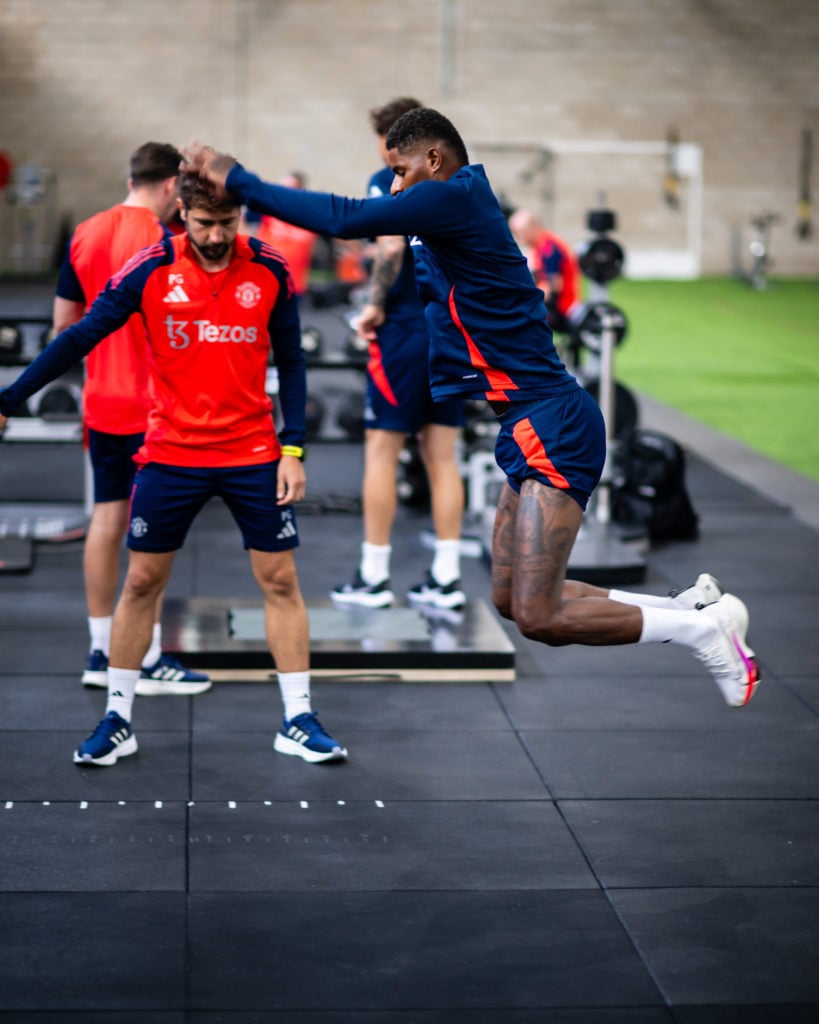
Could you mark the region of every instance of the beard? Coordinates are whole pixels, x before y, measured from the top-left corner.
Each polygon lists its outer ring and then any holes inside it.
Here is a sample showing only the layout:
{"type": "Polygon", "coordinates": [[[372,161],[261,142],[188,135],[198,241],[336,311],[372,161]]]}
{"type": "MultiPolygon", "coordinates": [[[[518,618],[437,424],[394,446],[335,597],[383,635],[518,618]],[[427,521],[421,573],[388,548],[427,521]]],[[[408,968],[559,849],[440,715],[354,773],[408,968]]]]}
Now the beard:
{"type": "Polygon", "coordinates": [[[207,262],[217,262],[223,259],[230,250],[232,243],[226,242],[214,244],[198,244],[188,232],[188,234],[191,243],[207,262]]]}

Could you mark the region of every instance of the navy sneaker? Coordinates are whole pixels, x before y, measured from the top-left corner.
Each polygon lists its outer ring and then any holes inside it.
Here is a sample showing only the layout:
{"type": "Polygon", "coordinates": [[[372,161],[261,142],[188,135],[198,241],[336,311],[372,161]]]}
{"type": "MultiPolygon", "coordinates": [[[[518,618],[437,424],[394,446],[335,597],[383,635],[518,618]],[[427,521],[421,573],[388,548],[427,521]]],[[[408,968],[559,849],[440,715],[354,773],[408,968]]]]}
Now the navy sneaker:
{"type": "Polygon", "coordinates": [[[394,594],[390,588],[390,580],[386,579],[376,584],[370,585],[365,583],[358,569],[352,581],[336,588],[331,591],[331,598],[336,602],[373,608],[386,607],[392,605],[394,601],[394,594]]]}
{"type": "Polygon", "coordinates": [[[171,654],[162,654],[158,661],[149,668],[143,667],[141,674],[136,686],[136,694],[142,696],[169,695],[197,695],[210,689],[212,684],[208,675],[187,669],[171,654]]]}
{"type": "Polygon", "coordinates": [[[461,588],[461,582],[459,578],[444,585],[440,584],[434,577],[431,572],[427,572],[426,578],[408,591],[408,599],[414,603],[431,605],[439,609],[457,610],[464,607],[466,600],[465,595],[461,588]]]}
{"type": "Polygon", "coordinates": [[[274,748],[278,753],[299,756],[312,763],[334,760],[342,760],[347,758],[347,750],[325,732],[318,720],[317,712],[307,712],[296,716],[291,720],[283,719],[281,730],[275,737],[274,748]]]}
{"type": "Polygon", "coordinates": [[[129,723],[114,711],[110,711],[98,725],[90,737],[83,742],[75,751],[73,757],[74,763],[85,765],[96,765],[109,766],[115,764],[118,758],[137,753],[137,742],[129,723]]]}
{"type": "Polygon", "coordinates": [[[95,649],[88,654],[86,668],[82,676],[82,682],[84,686],[103,687],[107,687],[107,680],[108,658],[101,650],[95,649]]]}

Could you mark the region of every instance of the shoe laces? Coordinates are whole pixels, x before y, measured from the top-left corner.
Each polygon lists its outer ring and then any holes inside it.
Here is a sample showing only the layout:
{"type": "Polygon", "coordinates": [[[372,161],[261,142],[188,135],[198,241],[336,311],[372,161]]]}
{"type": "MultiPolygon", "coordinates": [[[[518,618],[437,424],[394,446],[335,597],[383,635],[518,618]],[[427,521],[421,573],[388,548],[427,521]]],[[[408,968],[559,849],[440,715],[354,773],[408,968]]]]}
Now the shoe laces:
{"type": "Polygon", "coordinates": [[[100,721],[92,734],[92,739],[101,736],[107,736],[128,724],[116,712],[111,711],[100,721]]]}
{"type": "Polygon", "coordinates": [[[319,733],[330,738],[321,725],[318,720],[318,711],[303,712],[290,721],[290,725],[295,724],[300,728],[312,735],[319,733]]]}

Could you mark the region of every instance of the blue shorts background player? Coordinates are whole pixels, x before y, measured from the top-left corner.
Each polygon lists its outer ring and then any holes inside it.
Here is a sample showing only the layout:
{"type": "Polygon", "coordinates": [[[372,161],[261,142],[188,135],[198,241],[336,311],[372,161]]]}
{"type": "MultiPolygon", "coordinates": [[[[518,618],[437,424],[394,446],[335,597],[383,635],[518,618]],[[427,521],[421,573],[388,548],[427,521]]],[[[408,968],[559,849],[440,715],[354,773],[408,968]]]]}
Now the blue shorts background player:
{"type": "Polygon", "coordinates": [[[248,205],[316,231],[342,237],[406,234],[415,259],[415,274],[430,333],[430,372],[433,397],[468,396],[488,399],[501,421],[495,456],[507,476],[496,512],[492,557],[492,599],[500,614],[513,620],[525,637],[553,646],[576,644],[602,646],[651,642],[684,644],[705,665],[730,707],[741,707],[752,698],[760,678],[756,659],[746,640],[749,616],[745,605],[705,574],[679,595],[666,597],[610,591],[566,579],[568,561],[588,499],[602,472],[605,443],[601,412],[561,363],[554,346],[543,298],[514,239],[481,165],[470,165],[465,145],[451,121],[433,109],[421,108],[403,114],[385,140],[394,179],[390,196],[359,200],[317,192],[294,193],[262,181],[228,156],[192,140],[183,150],[192,168],[248,205]]]}
{"type": "MultiPolygon", "coordinates": [[[[333,590],[331,597],[340,603],[382,608],[395,602],[390,580],[391,532],[397,510],[396,476],[406,437],[417,435],[429,483],[436,541],[433,561],[427,577],[409,590],[408,599],[423,606],[452,610],[461,608],[466,600],[460,583],[460,540],[465,494],[457,460],[457,445],[464,418],[463,402],[457,398],[434,402],[430,390],[428,368],[429,336],[413,273],[413,259],[405,238],[399,235],[378,236],[366,301],[357,322],[357,331],[369,344],[362,493],[364,535],[359,566],[351,581],[333,590]]],[[[403,96],[371,110],[370,117],[384,166],[369,179],[368,196],[389,195],[393,175],[386,163],[385,137],[397,119],[408,110],[422,107],[417,100],[403,96]]]]}

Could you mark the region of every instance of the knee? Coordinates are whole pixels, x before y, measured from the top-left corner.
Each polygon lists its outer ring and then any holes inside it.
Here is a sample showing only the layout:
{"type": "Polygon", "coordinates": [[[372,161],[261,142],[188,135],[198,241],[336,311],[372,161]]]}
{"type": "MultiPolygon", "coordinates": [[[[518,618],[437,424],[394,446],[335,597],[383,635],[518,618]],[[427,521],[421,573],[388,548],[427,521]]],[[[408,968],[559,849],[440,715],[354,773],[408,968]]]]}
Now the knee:
{"type": "Polygon", "coordinates": [[[513,610],[512,617],[520,633],[525,637],[553,647],[564,646],[571,642],[566,636],[561,626],[559,615],[551,610],[527,604],[523,606],[516,606],[513,610]]]}
{"type": "Polygon", "coordinates": [[[266,599],[275,601],[291,599],[298,596],[300,591],[297,573],[293,565],[287,565],[267,570],[258,577],[258,581],[266,599]]]}
{"type": "Polygon", "coordinates": [[[128,600],[133,601],[151,600],[157,597],[163,586],[164,582],[160,573],[152,571],[149,567],[143,566],[138,568],[129,568],[123,587],[122,596],[128,600]]]}

